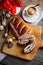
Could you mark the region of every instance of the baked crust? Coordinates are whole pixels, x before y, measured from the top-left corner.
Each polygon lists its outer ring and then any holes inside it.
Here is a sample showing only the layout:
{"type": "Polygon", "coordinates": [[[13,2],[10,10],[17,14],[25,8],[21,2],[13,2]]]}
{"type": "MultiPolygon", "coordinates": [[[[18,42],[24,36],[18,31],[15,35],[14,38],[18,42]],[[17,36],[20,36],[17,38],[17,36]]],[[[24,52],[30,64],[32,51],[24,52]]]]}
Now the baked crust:
{"type": "Polygon", "coordinates": [[[10,22],[10,25],[14,32],[17,38],[19,39],[23,38],[23,35],[24,37],[27,33],[30,34],[31,33],[30,26],[28,26],[26,22],[20,17],[18,17],[14,22],[14,20],[13,18],[10,22]]]}

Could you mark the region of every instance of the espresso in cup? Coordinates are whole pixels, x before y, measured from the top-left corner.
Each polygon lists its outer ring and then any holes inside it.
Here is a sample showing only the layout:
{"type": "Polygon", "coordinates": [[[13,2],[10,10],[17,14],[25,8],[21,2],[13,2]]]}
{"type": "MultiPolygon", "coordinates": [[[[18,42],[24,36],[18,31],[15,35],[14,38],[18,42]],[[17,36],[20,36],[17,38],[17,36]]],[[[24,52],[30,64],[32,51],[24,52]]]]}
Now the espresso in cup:
{"type": "Polygon", "coordinates": [[[29,7],[27,10],[27,14],[30,15],[34,15],[36,12],[36,8],[34,7],[29,7]]]}

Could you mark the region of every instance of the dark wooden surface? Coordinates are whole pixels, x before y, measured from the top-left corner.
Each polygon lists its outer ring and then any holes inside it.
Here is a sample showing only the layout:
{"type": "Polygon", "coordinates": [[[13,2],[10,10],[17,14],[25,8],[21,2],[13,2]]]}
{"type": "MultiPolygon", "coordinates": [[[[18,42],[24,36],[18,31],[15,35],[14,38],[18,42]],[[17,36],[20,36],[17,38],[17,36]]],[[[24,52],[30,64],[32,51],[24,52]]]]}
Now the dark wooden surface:
{"type": "MultiPolygon", "coordinates": [[[[6,56],[1,62],[2,64],[7,65],[43,65],[43,48],[42,48],[40,49],[39,49],[37,53],[35,58],[31,61],[28,61],[24,60],[14,57],[10,56],[6,56]]],[[[39,0],[23,0],[24,6],[23,8],[29,4],[33,4],[31,3],[35,4],[39,2],[36,2],[39,0]]],[[[4,33],[4,31],[3,31],[1,32],[0,33],[0,53],[1,51],[1,47],[4,41],[4,38],[3,40],[2,36],[4,33]]],[[[41,3],[40,7],[42,8],[43,11],[43,0],[40,0],[40,5],[41,3]]],[[[43,19],[37,24],[40,25],[43,27],[43,19]]],[[[42,34],[41,38],[43,39],[43,28],[42,30],[42,34]]],[[[22,10],[23,10],[23,9],[22,8],[22,10]]],[[[1,64],[0,63],[0,65],[1,65],[1,64]]]]}

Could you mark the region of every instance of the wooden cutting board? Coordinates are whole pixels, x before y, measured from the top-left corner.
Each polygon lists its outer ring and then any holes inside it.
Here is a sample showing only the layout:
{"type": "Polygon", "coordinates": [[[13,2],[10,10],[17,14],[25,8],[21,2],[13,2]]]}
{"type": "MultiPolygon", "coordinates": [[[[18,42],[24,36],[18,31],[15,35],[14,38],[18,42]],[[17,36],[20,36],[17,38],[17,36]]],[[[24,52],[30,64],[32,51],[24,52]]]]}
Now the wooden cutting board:
{"type": "MultiPolygon", "coordinates": [[[[31,60],[35,57],[36,53],[37,52],[39,47],[43,47],[43,40],[41,40],[41,37],[42,27],[40,26],[29,24],[27,24],[31,27],[32,31],[32,34],[30,35],[35,35],[36,39],[36,43],[37,41],[35,49],[32,51],[30,52],[32,53],[26,54],[22,53],[22,51],[24,48],[25,47],[18,46],[17,43],[19,41],[15,40],[13,43],[13,47],[12,48],[8,48],[6,42],[4,44],[2,48],[2,52],[6,54],[7,54],[21,58],[27,60],[31,60]]],[[[7,39],[12,38],[14,36],[12,32],[11,30],[7,39]]]]}

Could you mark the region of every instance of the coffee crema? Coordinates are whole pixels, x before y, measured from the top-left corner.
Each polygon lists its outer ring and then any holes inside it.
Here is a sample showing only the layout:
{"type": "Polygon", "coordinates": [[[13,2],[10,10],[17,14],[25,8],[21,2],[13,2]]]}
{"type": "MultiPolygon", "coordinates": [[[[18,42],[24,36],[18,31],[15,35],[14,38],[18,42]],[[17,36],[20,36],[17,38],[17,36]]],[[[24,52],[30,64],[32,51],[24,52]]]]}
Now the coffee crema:
{"type": "Polygon", "coordinates": [[[36,8],[34,7],[30,7],[27,9],[27,13],[30,15],[34,15],[36,12],[36,8]]]}

